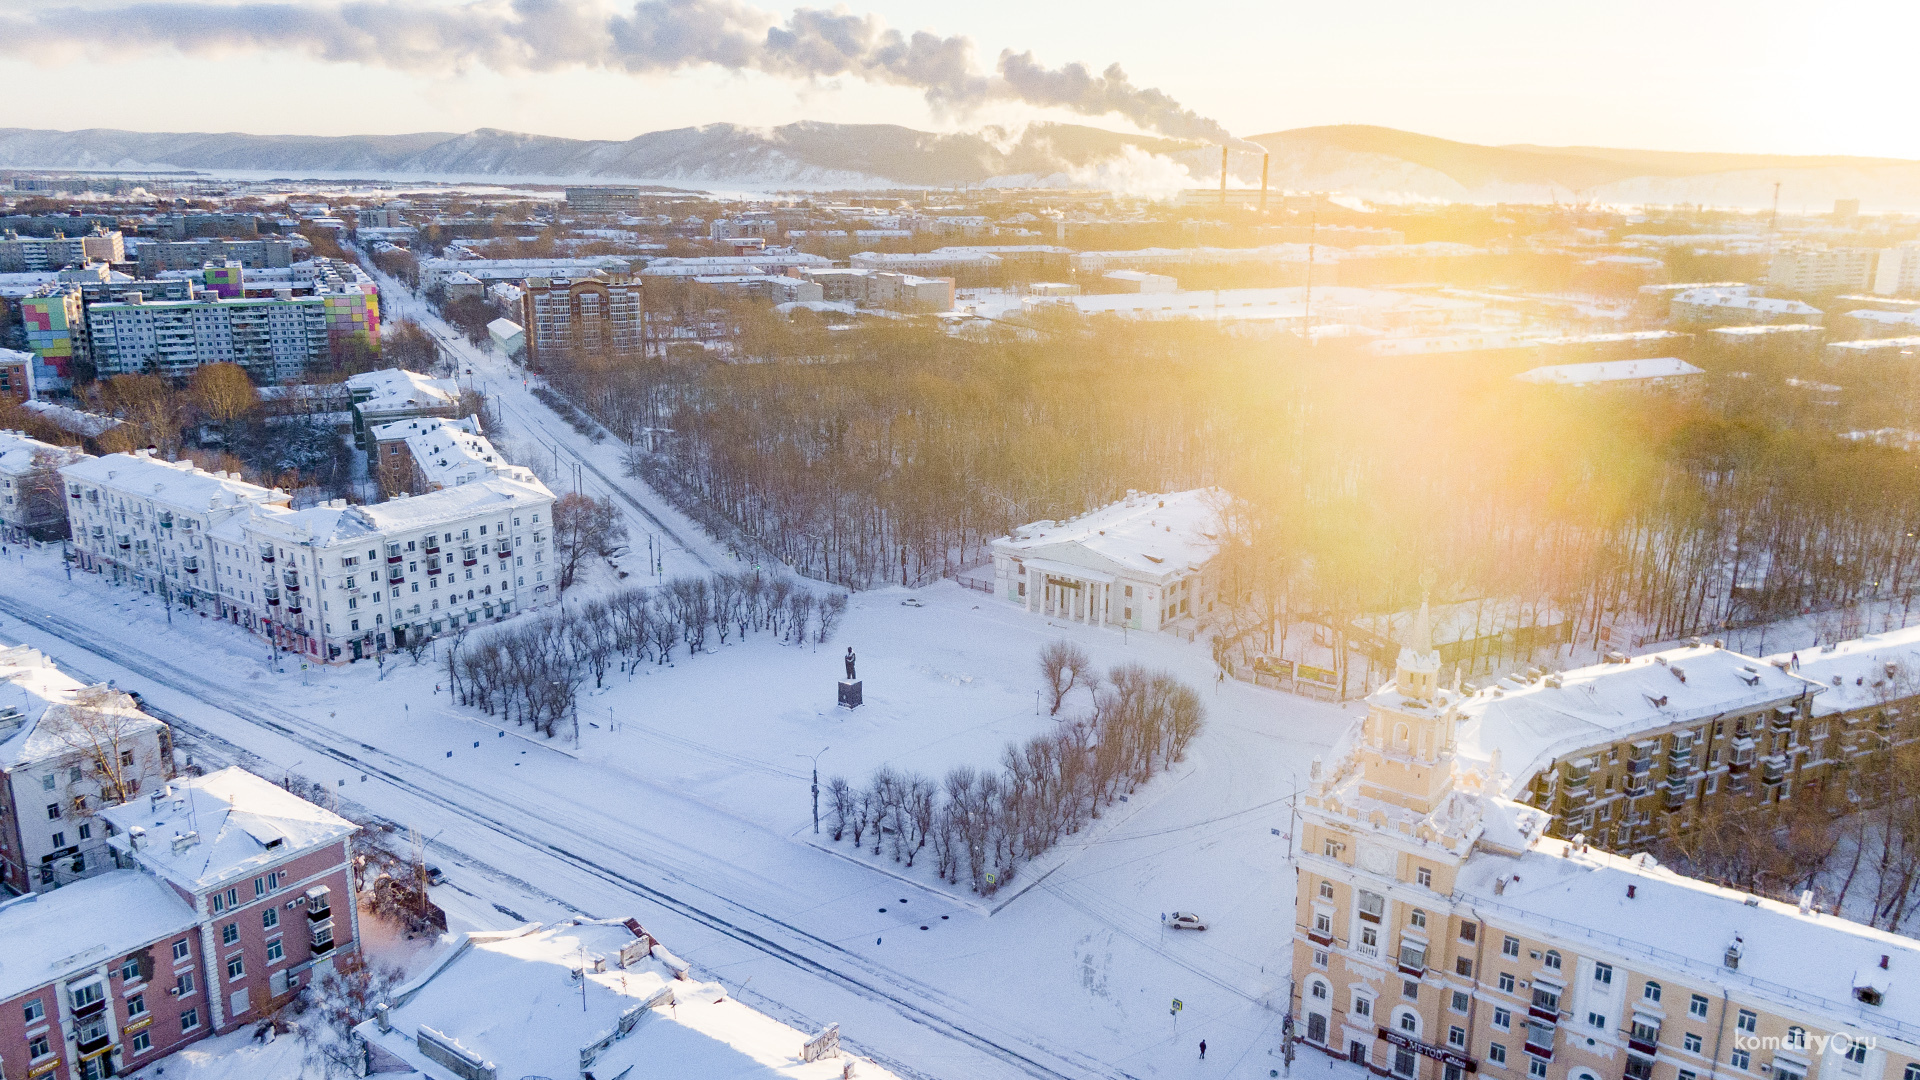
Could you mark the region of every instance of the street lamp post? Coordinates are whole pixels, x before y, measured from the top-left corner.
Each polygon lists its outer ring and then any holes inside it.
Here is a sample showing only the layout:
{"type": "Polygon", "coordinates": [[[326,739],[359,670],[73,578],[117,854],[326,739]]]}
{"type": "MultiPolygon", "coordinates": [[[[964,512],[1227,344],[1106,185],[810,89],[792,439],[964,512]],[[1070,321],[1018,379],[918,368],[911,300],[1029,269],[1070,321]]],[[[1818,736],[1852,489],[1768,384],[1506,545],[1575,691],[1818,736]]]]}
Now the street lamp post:
{"type": "MultiPolygon", "coordinates": [[[[817,836],[820,832],[818,798],[820,790],[818,775],[818,758],[829,750],[830,746],[810,756],[810,760],[812,764],[812,781],[811,790],[813,806],[813,831],[817,836]]],[[[809,755],[800,754],[794,755],[809,759],[809,755]]]]}

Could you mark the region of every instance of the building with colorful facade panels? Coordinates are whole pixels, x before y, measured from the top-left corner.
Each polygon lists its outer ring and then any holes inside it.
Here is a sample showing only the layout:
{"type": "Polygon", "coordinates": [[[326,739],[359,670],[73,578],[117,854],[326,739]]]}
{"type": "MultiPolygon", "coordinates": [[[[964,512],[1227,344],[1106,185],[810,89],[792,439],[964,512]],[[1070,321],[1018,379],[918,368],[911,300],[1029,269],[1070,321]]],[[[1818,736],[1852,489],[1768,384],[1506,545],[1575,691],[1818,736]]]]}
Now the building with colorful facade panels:
{"type": "Polygon", "coordinates": [[[63,290],[43,296],[28,297],[19,301],[28,349],[36,356],[35,384],[42,390],[66,387],[72,382],[71,366],[76,358],[84,358],[81,343],[84,333],[82,300],[78,292],[63,290]]]}

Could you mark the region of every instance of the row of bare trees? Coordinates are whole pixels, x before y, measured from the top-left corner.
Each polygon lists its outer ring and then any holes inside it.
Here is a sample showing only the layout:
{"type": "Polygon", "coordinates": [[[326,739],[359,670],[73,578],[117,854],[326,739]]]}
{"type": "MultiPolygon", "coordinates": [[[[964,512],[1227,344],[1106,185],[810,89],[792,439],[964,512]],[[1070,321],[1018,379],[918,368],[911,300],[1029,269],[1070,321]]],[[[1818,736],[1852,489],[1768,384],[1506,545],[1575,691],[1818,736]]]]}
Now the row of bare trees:
{"type": "Polygon", "coordinates": [[[454,700],[552,737],[577,716],[577,698],[589,678],[598,690],[614,672],[632,675],[642,663],[668,664],[682,645],[689,657],[762,631],[790,644],[826,643],[837,629],[849,604],[845,593],[818,594],[791,579],[751,571],[676,578],[660,586],[629,589],[507,625],[473,640],[465,632],[450,640],[443,663],[454,700]]]}
{"type": "Polygon", "coordinates": [[[837,775],[827,785],[833,839],[910,866],[923,856],[931,858],[938,877],[990,896],[1013,880],[1020,866],[1081,829],[1107,807],[1180,759],[1205,720],[1199,695],[1171,675],[1128,663],[1112,669],[1102,681],[1080,655],[1079,669],[1091,703],[1089,710],[1022,744],[1007,743],[996,767],[956,766],[940,781],[882,765],[862,788],[837,775]]]}

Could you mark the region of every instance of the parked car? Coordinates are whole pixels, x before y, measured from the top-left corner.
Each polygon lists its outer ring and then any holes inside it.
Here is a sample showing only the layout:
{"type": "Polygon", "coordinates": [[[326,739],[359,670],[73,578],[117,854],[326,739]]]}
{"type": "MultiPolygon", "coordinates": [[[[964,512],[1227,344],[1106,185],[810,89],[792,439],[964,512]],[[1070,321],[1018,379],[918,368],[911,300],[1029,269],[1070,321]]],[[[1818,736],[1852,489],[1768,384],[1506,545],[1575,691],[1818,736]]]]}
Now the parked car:
{"type": "Polygon", "coordinates": [[[1190,912],[1174,912],[1169,921],[1169,927],[1173,929],[1187,929],[1204,931],[1208,928],[1198,915],[1190,912]]]}
{"type": "Polygon", "coordinates": [[[428,863],[425,867],[425,874],[427,882],[430,886],[437,886],[443,884],[445,880],[444,873],[436,866],[428,863]]]}

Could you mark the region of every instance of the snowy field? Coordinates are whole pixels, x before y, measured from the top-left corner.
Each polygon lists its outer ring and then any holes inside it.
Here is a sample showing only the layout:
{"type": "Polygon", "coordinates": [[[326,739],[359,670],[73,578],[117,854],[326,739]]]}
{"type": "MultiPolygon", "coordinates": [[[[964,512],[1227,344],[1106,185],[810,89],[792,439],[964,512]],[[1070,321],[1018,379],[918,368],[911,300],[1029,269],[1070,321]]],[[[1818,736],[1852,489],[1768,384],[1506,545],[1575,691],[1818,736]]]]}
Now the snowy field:
{"type": "Polygon", "coordinates": [[[393,822],[419,827],[450,882],[436,892],[458,924],[501,926],[576,913],[637,916],[703,973],[796,1027],[841,1021],[852,1045],[907,1075],[932,1076],[1267,1076],[1287,999],[1292,889],[1287,798],[1359,709],[1319,705],[1215,676],[1204,646],[1165,637],[1061,626],[955,584],[857,594],[833,643],[784,647],[763,634],[663,667],[649,665],[581,698],[582,745],[558,744],[450,704],[433,661],[301,670],[296,659],[271,669],[264,643],[227,624],[176,611],[171,626],[155,599],[87,574],[67,578],[51,550],[0,570],[0,641],[33,643],[84,674],[138,690],[204,745],[239,748],[393,822]],[[808,762],[858,781],[882,762],[936,776],[957,763],[991,767],[1002,746],[1056,724],[1036,704],[1036,649],[1059,636],[1083,643],[1102,668],[1127,660],[1170,670],[1203,694],[1208,726],[1182,761],[1031,867],[989,903],[932,877],[812,836],[808,762]],[[851,713],[833,704],[845,646],[856,648],[868,705],[851,713]],[[1205,934],[1163,931],[1162,912],[1199,911],[1212,926],[1205,934]],[[1176,996],[1186,1004],[1175,1025],[1168,1003],[1176,996]]]}

